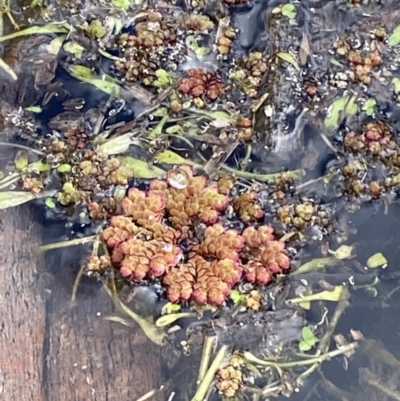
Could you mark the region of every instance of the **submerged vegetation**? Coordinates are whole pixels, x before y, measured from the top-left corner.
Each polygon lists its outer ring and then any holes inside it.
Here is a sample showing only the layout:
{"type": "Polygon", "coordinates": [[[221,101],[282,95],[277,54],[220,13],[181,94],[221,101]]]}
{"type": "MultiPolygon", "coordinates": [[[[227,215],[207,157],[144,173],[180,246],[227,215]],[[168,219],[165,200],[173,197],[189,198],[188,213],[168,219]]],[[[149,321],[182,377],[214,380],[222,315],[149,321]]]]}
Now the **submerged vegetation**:
{"type": "MultiPolygon", "coordinates": [[[[7,150],[7,159],[1,159],[0,208],[7,209],[33,200],[46,221],[65,223],[64,241],[40,246],[39,251],[89,243],[80,258],[83,265],[72,292],[75,300],[82,274],[98,279],[112,299],[117,314],[106,318],[128,325],[134,320],[155,344],[178,351],[180,363],[187,364],[187,355],[202,354],[198,375],[185,390],[174,386],[181,373],[176,362],[166,388],[197,401],[213,396],[265,398],[293,394],[322,363],[340,355],[346,363],[357,347],[372,355],[371,347],[389,353],[356,330],[344,335],[333,334],[353,292],[358,285],[376,296],[380,270],[389,263],[381,252],[360,259],[349,242],[350,228],[341,216],[351,216],[368,203],[397,203],[400,186],[399,93],[400,14],[392,1],[385,7],[374,1],[324,1],[311,13],[311,1],[266,3],[250,0],[152,2],[120,0],[66,3],[60,0],[50,5],[39,0],[24,6],[16,16],[5,4],[0,13],[11,21],[10,31],[0,37],[0,42],[12,43],[18,54],[5,51],[0,66],[9,78],[2,86],[1,117],[3,136],[0,147],[7,150]],[[353,17],[332,30],[320,28],[324,17],[335,9],[344,22],[346,12],[353,17]],[[157,294],[157,306],[140,299],[141,290],[157,294]],[[264,36],[258,33],[260,23],[265,29],[264,36]],[[333,311],[324,305],[334,301],[333,311]]],[[[372,368],[360,376],[384,396],[400,399],[395,391],[385,389],[372,368]]],[[[338,399],[351,399],[337,387],[330,392],[338,399]]]]}

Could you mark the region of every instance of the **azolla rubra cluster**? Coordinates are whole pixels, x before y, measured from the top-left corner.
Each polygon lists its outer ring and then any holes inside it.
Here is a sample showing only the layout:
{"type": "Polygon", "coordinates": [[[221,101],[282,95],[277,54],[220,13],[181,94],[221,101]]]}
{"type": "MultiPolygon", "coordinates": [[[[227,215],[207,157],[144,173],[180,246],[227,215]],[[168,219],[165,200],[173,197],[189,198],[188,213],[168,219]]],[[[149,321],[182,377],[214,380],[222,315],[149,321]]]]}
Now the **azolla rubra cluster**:
{"type": "MultiPolygon", "coordinates": [[[[167,297],[171,302],[192,301],[202,304],[207,303],[215,305],[223,304],[234,286],[243,280],[259,285],[269,284],[274,274],[289,269],[290,261],[285,251],[285,244],[275,239],[273,227],[267,225],[249,226],[242,231],[226,228],[219,220],[233,200],[213,182],[209,182],[205,176],[195,176],[190,168],[185,166],[169,172],[166,180],[152,180],[147,190],[131,188],[120,203],[121,215],[112,217],[109,226],[102,231],[101,238],[109,251],[111,263],[127,280],[153,280],[158,278],[166,288],[167,297]]],[[[254,203],[257,212],[254,216],[262,217],[258,205],[254,203]]],[[[97,265],[91,260],[92,266],[97,265]]]]}

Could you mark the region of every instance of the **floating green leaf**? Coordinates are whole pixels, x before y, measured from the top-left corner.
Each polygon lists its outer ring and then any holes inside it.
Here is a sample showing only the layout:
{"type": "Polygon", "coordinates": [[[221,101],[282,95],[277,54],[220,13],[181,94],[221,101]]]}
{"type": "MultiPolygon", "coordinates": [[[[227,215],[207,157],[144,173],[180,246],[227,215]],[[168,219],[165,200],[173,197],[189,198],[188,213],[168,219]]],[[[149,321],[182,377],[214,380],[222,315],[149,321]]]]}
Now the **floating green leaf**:
{"type": "Polygon", "coordinates": [[[29,106],[25,108],[25,110],[30,112],[37,113],[37,114],[42,112],[42,108],[39,106],[29,106]]]}
{"type": "Polygon", "coordinates": [[[71,165],[67,164],[61,164],[61,165],[57,167],[57,171],[61,173],[69,173],[72,169],[71,165]]]}
{"type": "Polygon", "coordinates": [[[56,206],[56,205],[55,201],[51,198],[46,198],[45,203],[45,205],[51,209],[55,208],[56,206]]]}
{"type": "Polygon", "coordinates": [[[342,63],[340,63],[337,59],[333,58],[330,58],[330,63],[336,66],[342,67],[343,66],[342,63]]]}
{"type": "Polygon", "coordinates": [[[146,179],[158,178],[164,175],[165,171],[155,166],[150,166],[147,162],[128,156],[120,156],[119,159],[125,167],[132,169],[134,173],[134,177],[146,179]]]}
{"type": "Polygon", "coordinates": [[[292,273],[293,274],[307,273],[313,271],[320,270],[326,267],[338,265],[340,263],[337,258],[333,257],[327,257],[323,258],[316,258],[310,261],[305,263],[292,273]]]}
{"type": "Polygon", "coordinates": [[[19,151],[16,156],[14,161],[15,165],[18,170],[22,170],[26,167],[27,167],[29,162],[28,159],[28,155],[25,153],[27,152],[19,151]]]}
{"type": "Polygon", "coordinates": [[[396,93],[400,93],[400,78],[395,77],[392,79],[392,83],[394,86],[394,88],[396,93]]]}
{"type": "Polygon", "coordinates": [[[299,350],[303,352],[307,351],[314,347],[314,346],[318,341],[318,340],[312,331],[308,326],[304,326],[302,330],[302,339],[299,344],[299,350]]]}
{"type": "Polygon", "coordinates": [[[281,11],[282,15],[290,19],[294,19],[296,16],[296,12],[295,7],[294,5],[289,3],[290,4],[287,4],[283,5],[281,11]]]}
{"type": "Polygon", "coordinates": [[[391,46],[395,46],[399,44],[400,42],[400,26],[399,24],[394,30],[390,36],[389,34],[388,41],[388,45],[391,46]]]}
{"type": "Polygon", "coordinates": [[[96,87],[106,93],[114,96],[120,98],[121,94],[121,89],[119,85],[115,82],[113,82],[111,77],[107,76],[107,74],[102,74],[101,76],[97,76],[91,69],[82,65],[69,65],[66,69],[71,76],[81,81],[92,85],[96,87]]]}
{"type": "Polygon", "coordinates": [[[288,304],[292,304],[305,302],[312,301],[321,301],[319,300],[337,302],[343,300],[349,299],[350,295],[348,289],[344,286],[336,286],[333,291],[323,291],[315,294],[307,295],[303,297],[295,298],[290,299],[286,301],[288,304]]]}
{"type": "Polygon", "coordinates": [[[376,100],[372,98],[371,98],[367,100],[366,100],[363,106],[363,110],[365,111],[368,116],[372,116],[375,110],[376,102],[376,100]]]}
{"type": "Polygon", "coordinates": [[[129,9],[130,5],[130,0],[111,0],[111,4],[116,7],[120,8],[126,11],[129,9]]]}
{"type": "Polygon", "coordinates": [[[104,37],[107,33],[107,30],[105,26],[104,27],[100,20],[92,20],[89,26],[90,34],[93,38],[100,39],[104,37]]]}
{"type": "Polygon", "coordinates": [[[349,259],[353,258],[353,250],[354,246],[344,245],[343,245],[339,247],[334,253],[335,258],[341,260],[345,259],[349,259]]]}
{"type": "Polygon", "coordinates": [[[25,30],[16,31],[7,35],[0,36],[0,42],[1,42],[19,37],[31,35],[36,34],[47,34],[62,33],[66,33],[70,31],[70,27],[67,23],[59,24],[50,23],[43,26],[35,26],[24,29],[25,30]]]}
{"type": "Polygon", "coordinates": [[[285,61],[291,64],[296,70],[300,71],[299,65],[298,64],[294,57],[289,53],[283,52],[279,52],[278,54],[277,52],[277,57],[278,57],[284,61],[285,61]]]}
{"type": "Polygon", "coordinates": [[[230,299],[233,301],[234,305],[239,305],[243,303],[244,303],[245,299],[246,299],[245,294],[244,294],[237,290],[232,290],[230,294],[230,299]]]}
{"type": "Polygon", "coordinates": [[[351,97],[349,96],[344,96],[335,100],[328,109],[328,112],[324,122],[326,127],[333,130],[338,128],[341,121],[340,120],[342,113],[349,115],[353,115],[357,113],[358,109],[356,102],[356,96],[351,97]]]}
{"type": "Polygon", "coordinates": [[[155,74],[157,78],[153,83],[153,87],[154,86],[158,88],[165,88],[169,86],[171,84],[172,80],[172,79],[170,75],[166,70],[162,69],[157,69],[159,70],[156,70],[155,74]]]}
{"type": "Polygon", "coordinates": [[[188,35],[185,41],[187,47],[193,51],[198,59],[200,60],[206,56],[210,51],[210,48],[206,47],[200,47],[194,35],[188,35]]]}
{"type": "Polygon", "coordinates": [[[28,165],[28,171],[31,172],[46,172],[50,170],[51,169],[51,165],[47,163],[45,163],[41,161],[37,161],[28,165]]]}
{"type": "Polygon", "coordinates": [[[26,203],[34,199],[50,196],[54,195],[55,191],[45,191],[38,194],[34,194],[30,192],[20,191],[5,191],[0,193],[0,209],[5,209],[18,206],[22,204],[26,203]]]}
{"type": "Polygon", "coordinates": [[[161,152],[157,153],[156,157],[157,161],[161,163],[172,164],[176,164],[178,165],[185,164],[196,165],[191,160],[183,158],[183,157],[174,152],[169,150],[166,150],[161,152]]]}
{"type": "Polygon", "coordinates": [[[85,51],[84,47],[79,44],[75,42],[66,42],[63,47],[65,51],[72,54],[75,58],[80,59],[81,59],[84,51],[85,51]]]}
{"type": "Polygon", "coordinates": [[[387,265],[388,261],[385,256],[381,253],[377,253],[368,258],[367,263],[366,263],[368,268],[376,268],[378,267],[387,265]]]}
{"type": "Polygon", "coordinates": [[[179,312],[181,308],[179,304],[168,302],[162,308],[161,313],[162,315],[174,313],[179,312]]]}

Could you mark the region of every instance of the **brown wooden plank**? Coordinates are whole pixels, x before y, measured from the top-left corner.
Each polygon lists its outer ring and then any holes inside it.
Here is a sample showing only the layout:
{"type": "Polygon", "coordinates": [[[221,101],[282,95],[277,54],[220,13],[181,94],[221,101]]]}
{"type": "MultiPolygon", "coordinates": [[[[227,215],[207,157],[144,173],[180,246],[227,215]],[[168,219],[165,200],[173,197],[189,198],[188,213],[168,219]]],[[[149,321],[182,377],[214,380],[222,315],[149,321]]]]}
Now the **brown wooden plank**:
{"type": "Polygon", "coordinates": [[[33,221],[32,208],[23,206],[3,213],[3,221],[1,226],[0,267],[0,400],[42,401],[43,355],[43,346],[45,335],[45,311],[41,281],[37,271],[37,258],[32,255],[31,246],[39,237],[39,228],[33,221]]]}

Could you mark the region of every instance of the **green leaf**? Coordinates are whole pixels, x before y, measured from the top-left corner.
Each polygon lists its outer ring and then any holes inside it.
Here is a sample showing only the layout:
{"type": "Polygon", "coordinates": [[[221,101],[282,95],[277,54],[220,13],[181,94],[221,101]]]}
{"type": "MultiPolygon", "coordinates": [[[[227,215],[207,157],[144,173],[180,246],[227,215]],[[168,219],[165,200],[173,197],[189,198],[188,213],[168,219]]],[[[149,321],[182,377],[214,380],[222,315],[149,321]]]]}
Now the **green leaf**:
{"type": "Polygon", "coordinates": [[[237,290],[232,290],[230,294],[230,298],[234,303],[234,305],[238,305],[243,303],[245,300],[246,299],[245,294],[244,294],[237,290]]]}
{"type": "Polygon", "coordinates": [[[158,178],[165,175],[165,171],[155,166],[150,167],[148,163],[132,157],[128,156],[122,156],[118,158],[125,167],[132,169],[134,173],[134,177],[146,179],[158,178]]]}
{"type": "Polygon", "coordinates": [[[203,58],[210,52],[210,48],[206,47],[200,47],[194,35],[188,35],[185,41],[186,46],[194,52],[197,58],[197,59],[201,60],[203,58]]]}
{"type": "Polygon", "coordinates": [[[392,83],[394,86],[394,88],[396,93],[400,93],[400,78],[395,77],[392,79],[392,83]]]}
{"type": "Polygon", "coordinates": [[[45,203],[46,206],[52,209],[56,207],[56,204],[52,198],[46,198],[45,203]]]}
{"type": "Polygon", "coordinates": [[[20,191],[8,191],[0,192],[0,209],[5,209],[18,206],[22,204],[26,203],[34,199],[50,196],[54,195],[55,191],[44,191],[38,194],[34,194],[30,192],[20,191]]]}
{"type": "Polygon", "coordinates": [[[180,312],[182,313],[177,313],[169,314],[162,316],[156,320],[155,325],[157,327],[164,327],[169,325],[176,321],[176,320],[181,319],[187,317],[196,317],[196,313],[192,312],[180,312]]]}
{"type": "Polygon", "coordinates": [[[365,111],[368,116],[372,116],[375,110],[376,102],[376,100],[372,98],[371,98],[367,100],[366,100],[363,106],[363,110],[365,111]]]}
{"type": "Polygon", "coordinates": [[[51,165],[47,163],[41,162],[43,161],[37,161],[39,162],[35,162],[28,165],[28,171],[31,172],[37,172],[35,173],[42,172],[46,172],[50,170],[51,169],[51,165]]]}
{"type": "Polygon", "coordinates": [[[345,112],[348,115],[356,115],[358,111],[358,106],[356,102],[357,98],[357,96],[353,96],[346,105],[345,112]]]}
{"type": "Polygon", "coordinates": [[[193,165],[194,163],[193,162],[182,157],[173,151],[167,150],[161,152],[157,153],[156,157],[158,162],[162,163],[171,164],[179,164],[177,165],[184,164],[188,164],[193,165]]]}
{"type": "Polygon", "coordinates": [[[316,342],[316,338],[312,330],[307,326],[306,326],[302,328],[302,339],[308,343],[311,344],[316,342]]]}
{"type": "Polygon", "coordinates": [[[278,54],[277,52],[277,57],[278,57],[284,61],[285,61],[293,65],[296,70],[300,71],[300,69],[297,62],[293,56],[289,53],[283,52],[279,52],[278,54]]]}
{"type": "Polygon", "coordinates": [[[281,11],[282,15],[290,19],[294,19],[296,17],[296,13],[295,6],[292,4],[285,4],[284,6],[283,4],[281,11]]]}
{"type": "Polygon", "coordinates": [[[303,340],[299,342],[299,349],[301,352],[305,352],[310,350],[312,347],[312,346],[308,344],[308,343],[303,340]]]}
{"type": "Polygon", "coordinates": [[[31,112],[36,113],[40,113],[42,112],[42,108],[39,106],[29,106],[25,108],[25,110],[31,112]]]}
{"type": "Polygon", "coordinates": [[[130,5],[130,0],[111,0],[111,4],[116,7],[120,8],[126,11],[129,9],[130,5]]]}
{"type": "Polygon", "coordinates": [[[69,65],[66,69],[71,76],[81,81],[92,85],[96,87],[106,93],[114,96],[120,98],[121,96],[121,88],[117,83],[113,82],[111,78],[105,74],[100,77],[96,76],[92,70],[82,65],[69,65]]]}
{"type": "Polygon", "coordinates": [[[79,44],[75,42],[68,42],[63,45],[64,50],[72,54],[75,58],[79,59],[82,58],[83,52],[85,51],[84,47],[79,44]]]}
{"type": "Polygon", "coordinates": [[[0,42],[1,42],[19,37],[36,34],[48,34],[61,33],[65,33],[69,32],[70,28],[68,24],[64,23],[60,24],[49,23],[49,24],[42,26],[35,26],[31,27],[2,36],[0,36],[0,42]]]}
{"type": "Polygon", "coordinates": [[[161,313],[162,315],[169,314],[176,312],[179,312],[181,308],[179,304],[171,303],[173,302],[167,302],[162,308],[161,313]]]}
{"type": "Polygon", "coordinates": [[[368,268],[376,268],[382,266],[387,265],[388,261],[385,256],[381,253],[377,253],[368,258],[367,263],[366,263],[368,268]]]}
{"type": "Polygon", "coordinates": [[[72,169],[71,165],[67,164],[60,164],[62,165],[58,166],[57,171],[61,173],[69,173],[72,169]]]}
{"type": "Polygon", "coordinates": [[[28,166],[28,157],[26,153],[22,151],[18,152],[16,157],[14,161],[15,165],[18,170],[22,170],[26,167],[28,166]]]}
{"type": "Polygon", "coordinates": [[[343,66],[342,63],[340,63],[337,59],[333,58],[330,58],[330,63],[336,66],[342,67],[343,66]]]}
{"type": "Polygon", "coordinates": [[[388,45],[391,46],[395,46],[399,44],[400,42],[400,25],[396,27],[391,35],[389,35],[388,40],[388,45]]]}
{"type": "Polygon", "coordinates": [[[333,257],[327,257],[323,258],[316,258],[310,261],[305,263],[292,273],[292,274],[307,273],[313,271],[320,270],[326,267],[338,265],[340,263],[337,258],[333,257]]]}
{"type": "Polygon", "coordinates": [[[326,127],[333,130],[338,128],[341,121],[340,119],[343,112],[348,115],[355,115],[358,111],[358,107],[356,103],[357,96],[349,97],[351,96],[344,96],[337,99],[332,103],[328,109],[327,115],[324,121],[326,127]]]}

